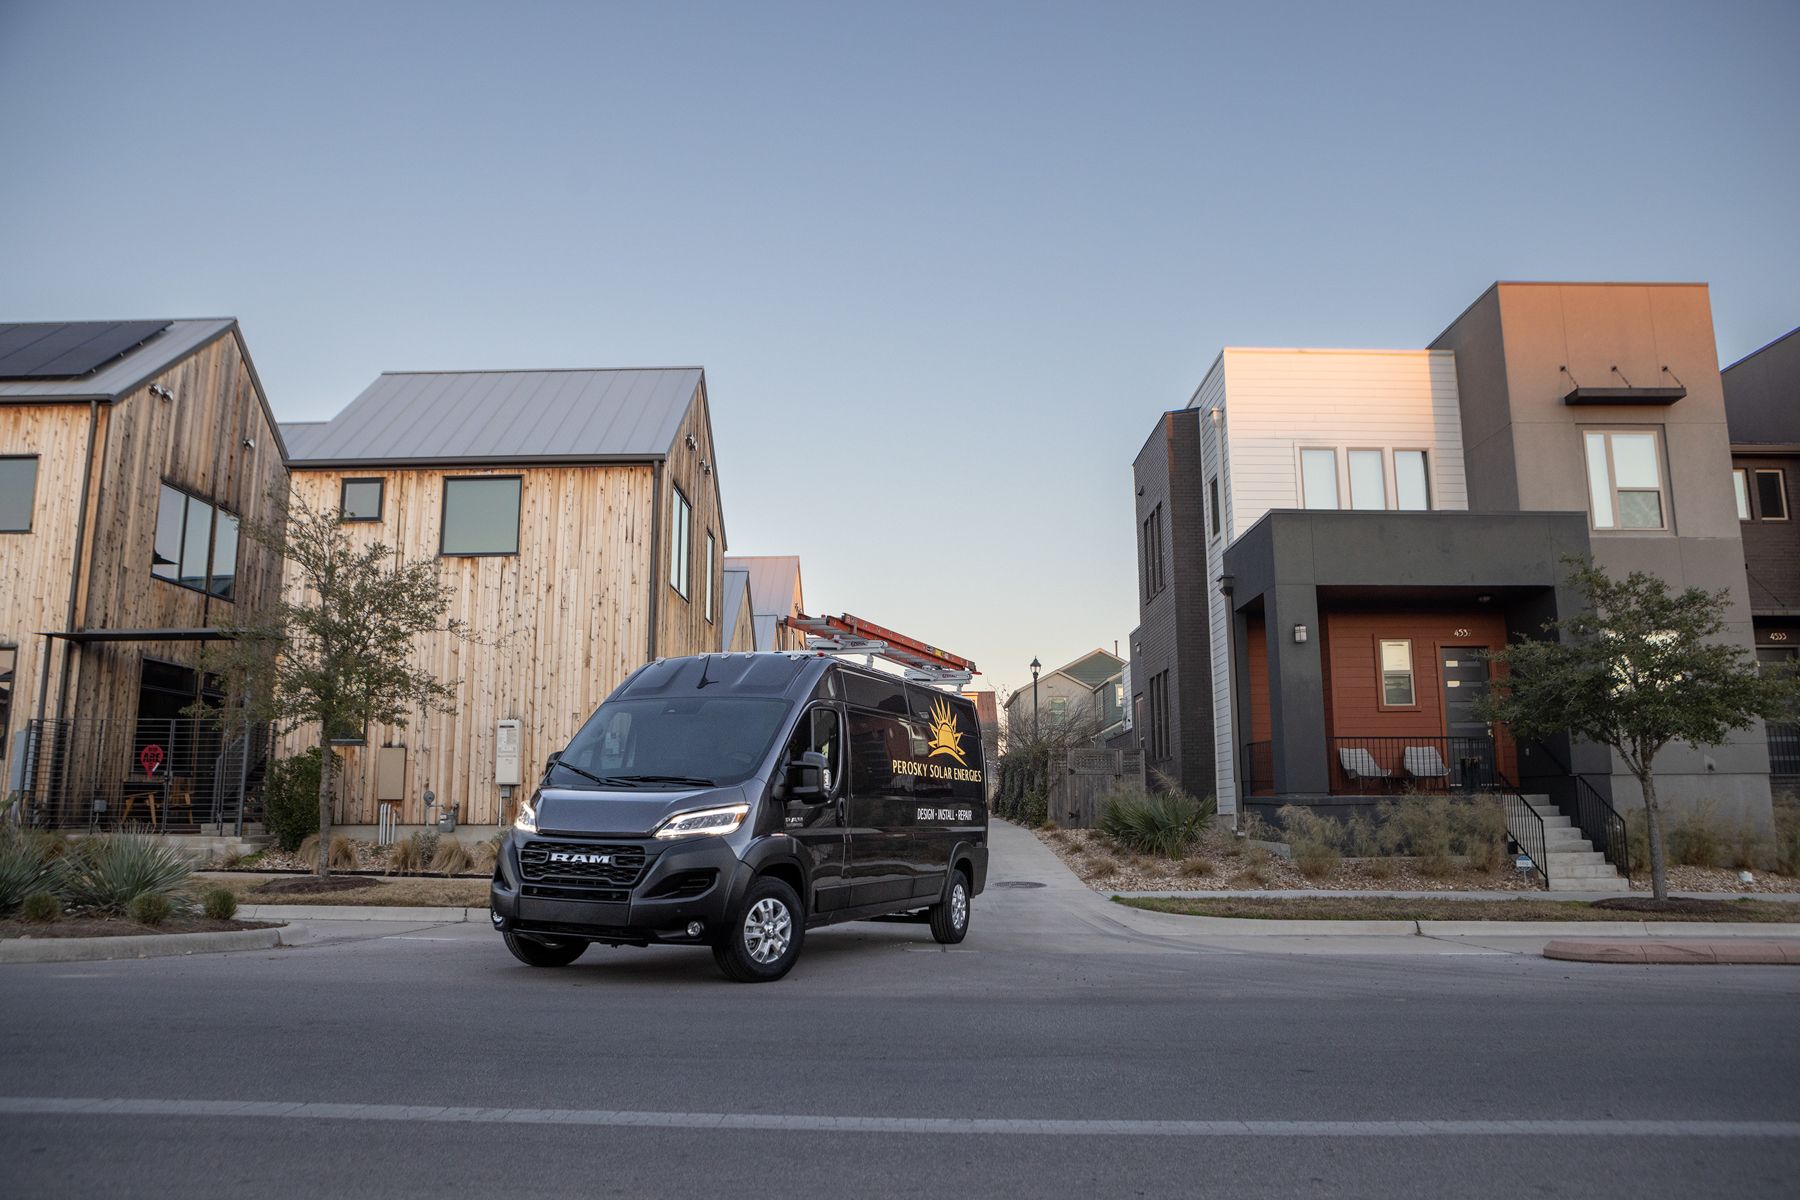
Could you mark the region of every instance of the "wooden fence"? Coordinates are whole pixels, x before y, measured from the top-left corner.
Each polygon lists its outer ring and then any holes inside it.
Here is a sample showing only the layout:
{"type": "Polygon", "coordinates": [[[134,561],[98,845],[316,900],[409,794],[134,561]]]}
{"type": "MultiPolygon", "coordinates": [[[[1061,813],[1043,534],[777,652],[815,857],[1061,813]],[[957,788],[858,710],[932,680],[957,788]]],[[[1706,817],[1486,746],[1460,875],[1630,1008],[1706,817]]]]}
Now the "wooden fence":
{"type": "Polygon", "coordinates": [[[1068,750],[1060,762],[1052,760],[1049,773],[1048,818],[1061,827],[1093,828],[1097,824],[1106,800],[1114,791],[1124,787],[1142,787],[1144,783],[1143,752],[1139,749],[1083,749],[1068,750]]]}

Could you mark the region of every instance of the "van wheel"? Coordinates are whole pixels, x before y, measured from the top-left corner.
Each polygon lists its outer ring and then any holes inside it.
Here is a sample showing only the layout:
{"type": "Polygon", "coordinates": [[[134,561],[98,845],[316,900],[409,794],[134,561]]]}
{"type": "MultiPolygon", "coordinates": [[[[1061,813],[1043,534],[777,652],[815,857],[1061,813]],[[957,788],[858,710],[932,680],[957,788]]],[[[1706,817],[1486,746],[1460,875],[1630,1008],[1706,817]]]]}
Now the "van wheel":
{"type": "Polygon", "coordinates": [[[580,940],[560,941],[548,941],[508,931],[503,936],[507,947],[518,960],[534,967],[547,968],[562,967],[574,962],[585,952],[588,943],[580,940]]]}
{"type": "Polygon", "coordinates": [[[713,946],[714,959],[726,977],[736,982],[772,982],[788,973],[799,955],[804,937],[804,917],[799,899],[791,887],[779,879],[766,876],[753,881],[722,939],[713,946]]]}
{"type": "Polygon", "coordinates": [[[938,943],[949,945],[963,941],[968,929],[970,914],[970,894],[968,876],[959,868],[953,873],[945,899],[929,910],[929,921],[932,934],[938,943]]]}

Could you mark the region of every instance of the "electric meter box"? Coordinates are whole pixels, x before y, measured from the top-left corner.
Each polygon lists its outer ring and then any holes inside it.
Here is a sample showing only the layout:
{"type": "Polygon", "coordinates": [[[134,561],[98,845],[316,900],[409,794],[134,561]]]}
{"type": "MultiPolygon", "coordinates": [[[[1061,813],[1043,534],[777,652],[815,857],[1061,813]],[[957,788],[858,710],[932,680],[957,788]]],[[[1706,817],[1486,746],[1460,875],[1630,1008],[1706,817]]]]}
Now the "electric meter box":
{"type": "Polygon", "coordinates": [[[521,742],[520,721],[515,719],[499,720],[497,727],[495,757],[496,783],[503,786],[517,786],[522,782],[520,770],[521,758],[521,742]]]}

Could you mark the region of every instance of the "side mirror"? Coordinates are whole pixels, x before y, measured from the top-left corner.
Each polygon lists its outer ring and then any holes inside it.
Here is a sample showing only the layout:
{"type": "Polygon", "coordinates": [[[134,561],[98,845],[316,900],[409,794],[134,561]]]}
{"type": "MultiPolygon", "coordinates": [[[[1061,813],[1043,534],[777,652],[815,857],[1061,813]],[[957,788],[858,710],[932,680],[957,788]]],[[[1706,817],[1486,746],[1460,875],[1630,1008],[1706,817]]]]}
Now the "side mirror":
{"type": "Polygon", "coordinates": [[[562,756],[562,751],[555,751],[548,756],[545,762],[544,773],[546,773],[559,762],[562,756]]]}
{"type": "Polygon", "coordinates": [[[825,791],[824,777],[829,765],[826,755],[815,751],[806,751],[801,754],[799,760],[788,765],[785,794],[787,798],[815,804],[822,799],[825,791]]]}

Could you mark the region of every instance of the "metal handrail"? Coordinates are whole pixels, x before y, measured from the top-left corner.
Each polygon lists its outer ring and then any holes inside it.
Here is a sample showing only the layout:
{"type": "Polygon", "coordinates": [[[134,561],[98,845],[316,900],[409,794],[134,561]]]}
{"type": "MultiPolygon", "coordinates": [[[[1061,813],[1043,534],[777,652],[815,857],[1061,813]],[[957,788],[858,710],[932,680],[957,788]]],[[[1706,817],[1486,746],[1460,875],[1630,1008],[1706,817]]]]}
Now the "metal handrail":
{"type": "Polygon", "coordinates": [[[1499,771],[1495,770],[1488,790],[1501,796],[1506,808],[1508,829],[1514,841],[1536,868],[1547,890],[1549,886],[1547,867],[1547,840],[1542,816],[1525,800],[1518,788],[1499,771]]]}
{"type": "Polygon", "coordinates": [[[1631,867],[1628,830],[1623,817],[1605,797],[1567,763],[1547,744],[1540,739],[1533,739],[1534,743],[1556,767],[1560,769],[1572,783],[1573,822],[1583,835],[1628,881],[1631,877],[1631,867]]]}

